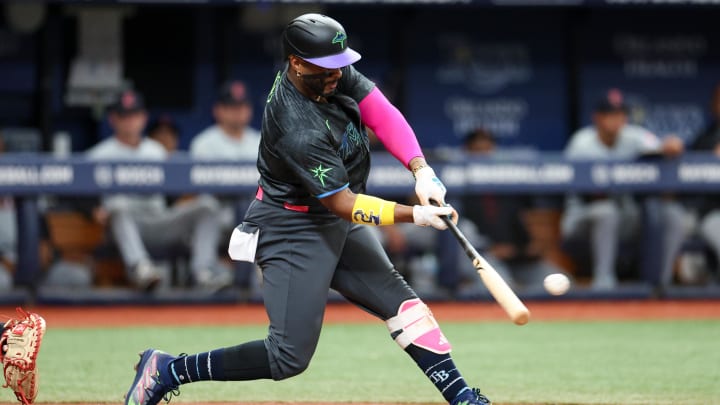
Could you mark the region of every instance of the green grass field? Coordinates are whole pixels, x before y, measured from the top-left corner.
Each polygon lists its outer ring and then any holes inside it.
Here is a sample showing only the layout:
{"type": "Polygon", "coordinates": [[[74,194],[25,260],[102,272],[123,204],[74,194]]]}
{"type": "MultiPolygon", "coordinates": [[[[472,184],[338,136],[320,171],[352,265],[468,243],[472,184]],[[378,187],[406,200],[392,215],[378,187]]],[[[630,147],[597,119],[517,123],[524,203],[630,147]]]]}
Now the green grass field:
{"type": "MultiPolygon", "coordinates": [[[[521,328],[505,323],[448,323],[442,327],[454,346],[455,361],[471,384],[480,386],[496,403],[585,404],[720,404],[720,321],[635,321],[631,322],[534,322],[521,328]]],[[[410,359],[390,340],[382,324],[356,325],[327,325],[324,329],[318,351],[307,373],[283,382],[262,381],[225,383],[211,382],[182,386],[182,395],[172,402],[259,401],[431,402],[441,404],[441,398],[410,359]]],[[[136,352],[147,347],[156,347],[173,353],[201,351],[263,337],[267,328],[259,326],[222,327],[77,329],[48,329],[38,364],[41,368],[41,392],[37,402],[94,402],[120,403],[133,377],[132,365],[137,361],[136,352]]],[[[14,399],[6,388],[1,392],[0,401],[9,402],[14,399]]]]}

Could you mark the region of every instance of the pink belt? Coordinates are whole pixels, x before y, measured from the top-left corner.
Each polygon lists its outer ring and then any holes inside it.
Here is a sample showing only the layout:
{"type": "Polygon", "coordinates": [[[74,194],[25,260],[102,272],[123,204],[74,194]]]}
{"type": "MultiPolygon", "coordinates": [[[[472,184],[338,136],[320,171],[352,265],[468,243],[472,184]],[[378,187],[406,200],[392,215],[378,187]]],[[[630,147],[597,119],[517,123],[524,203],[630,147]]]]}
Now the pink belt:
{"type": "MultiPolygon", "coordinates": [[[[305,205],[297,205],[291,204],[285,201],[282,206],[288,210],[305,213],[309,212],[310,207],[305,205]]],[[[260,201],[263,201],[264,194],[263,189],[259,186],[257,190],[255,198],[260,201]]]]}

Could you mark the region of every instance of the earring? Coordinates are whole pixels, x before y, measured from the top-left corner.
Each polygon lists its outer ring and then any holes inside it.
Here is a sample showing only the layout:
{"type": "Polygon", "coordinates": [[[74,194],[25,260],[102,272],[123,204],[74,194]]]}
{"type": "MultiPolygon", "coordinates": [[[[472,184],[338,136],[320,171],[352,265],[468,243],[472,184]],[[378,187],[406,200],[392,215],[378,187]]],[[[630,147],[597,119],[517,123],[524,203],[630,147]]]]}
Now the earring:
{"type": "Polygon", "coordinates": [[[296,73],[297,77],[301,77],[302,75],[300,71],[296,71],[296,73]]]}

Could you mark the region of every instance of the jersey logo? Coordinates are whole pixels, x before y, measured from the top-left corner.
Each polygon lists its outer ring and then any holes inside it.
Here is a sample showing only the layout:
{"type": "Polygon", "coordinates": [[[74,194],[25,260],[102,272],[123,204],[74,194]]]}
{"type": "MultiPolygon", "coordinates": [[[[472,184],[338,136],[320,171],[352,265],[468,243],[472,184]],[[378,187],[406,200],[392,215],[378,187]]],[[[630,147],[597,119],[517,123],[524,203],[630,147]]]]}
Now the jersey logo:
{"type": "Polygon", "coordinates": [[[356,128],[351,121],[346,127],[344,132],[342,136],[341,143],[338,151],[338,155],[343,159],[347,159],[356,148],[366,142],[367,136],[363,137],[363,133],[356,128]]]}
{"type": "Polygon", "coordinates": [[[345,47],[345,43],[346,39],[347,39],[346,34],[343,33],[338,31],[335,36],[330,43],[334,44],[339,43],[342,49],[346,48],[345,47]]]}
{"type": "Polygon", "coordinates": [[[310,169],[311,173],[313,173],[313,178],[318,178],[322,186],[325,187],[325,185],[324,181],[327,176],[327,172],[328,172],[333,169],[331,168],[323,168],[321,164],[316,167],[317,168],[310,169]]]}

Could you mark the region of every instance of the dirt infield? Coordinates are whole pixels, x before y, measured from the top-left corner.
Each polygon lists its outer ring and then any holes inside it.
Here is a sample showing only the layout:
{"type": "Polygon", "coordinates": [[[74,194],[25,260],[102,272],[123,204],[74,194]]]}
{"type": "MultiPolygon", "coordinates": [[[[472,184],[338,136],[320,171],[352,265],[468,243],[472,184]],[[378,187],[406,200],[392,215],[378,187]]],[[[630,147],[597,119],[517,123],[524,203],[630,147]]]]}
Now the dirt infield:
{"type": "MultiPolygon", "coordinates": [[[[312,405],[438,405],[438,402],[312,402],[312,405]]],[[[280,402],[275,401],[271,402],[209,402],[206,404],[199,403],[194,405],[265,405],[276,404],[293,405],[295,404],[310,405],[310,402],[288,402],[282,401],[280,402]]],[[[64,402],[61,404],[53,404],[46,402],[36,402],[37,404],[50,405],[109,405],[105,402],[64,402]]],[[[16,405],[19,403],[0,402],[0,405],[16,405]]],[[[514,405],[512,404],[504,404],[507,405],[514,405]]],[[[165,402],[161,402],[163,405],[165,402]]],[[[522,404],[526,405],[530,404],[522,404]]]]}
{"type": "MultiPolygon", "coordinates": [[[[87,307],[36,307],[31,309],[43,315],[51,327],[114,327],[156,325],[224,325],[265,324],[268,320],[262,305],[232,305],[155,306],[149,307],[127,306],[87,307]]],[[[720,301],[618,301],[596,302],[551,301],[547,302],[529,302],[528,306],[532,314],[531,320],[612,320],[657,319],[720,319],[720,301]]],[[[502,321],[508,319],[496,303],[485,302],[481,303],[429,303],[436,317],[442,322],[502,321]]],[[[324,317],[327,323],[362,323],[375,321],[373,317],[349,304],[330,304],[324,317]]],[[[0,316],[14,314],[14,308],[0,307],[0,316]]]]}

